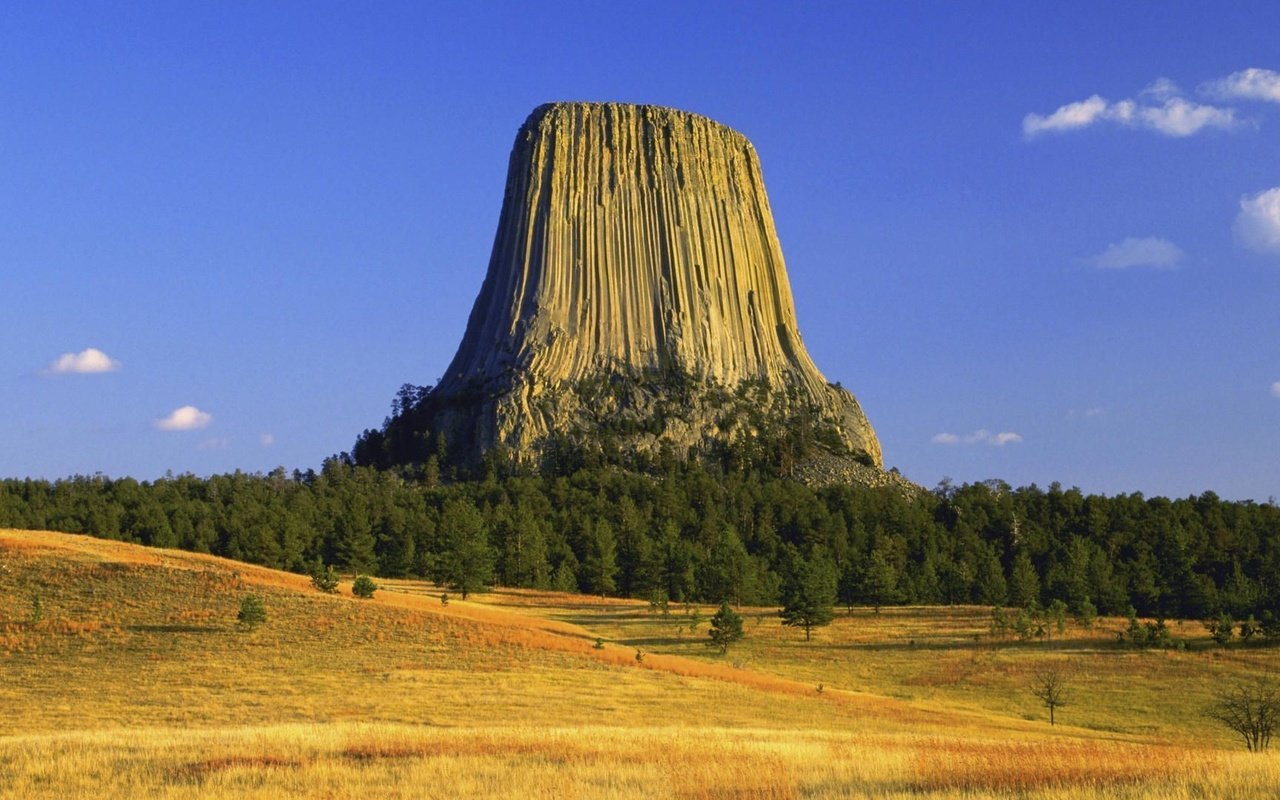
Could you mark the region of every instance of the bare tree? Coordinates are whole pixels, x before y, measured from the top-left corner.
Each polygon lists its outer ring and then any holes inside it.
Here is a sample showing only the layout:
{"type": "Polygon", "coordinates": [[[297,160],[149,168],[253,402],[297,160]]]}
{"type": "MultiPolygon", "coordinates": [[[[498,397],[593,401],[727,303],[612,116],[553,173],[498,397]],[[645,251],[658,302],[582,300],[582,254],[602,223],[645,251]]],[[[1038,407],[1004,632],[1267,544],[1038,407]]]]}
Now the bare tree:
{"type": "Polygon", "coordinates": [[[1051,666],[1036,672],[1033,681],[1031,690],[1034,696],[1048,709],[1051,725],[1055,725],[1055,709],[1067,705],[1068,689],[1068,680],[1063,670],[1055,666],[1051,666]]]}
{"type": "Polygon", "coordinates": [[[1261,752],[1267,749],[1280,716],[1280,689],[1273,678],[1267,677],[1251,682],[1242,682],[1221,691],[1207,711],[1207,715],[1241,736],[1250,752],[1261,752]]]}

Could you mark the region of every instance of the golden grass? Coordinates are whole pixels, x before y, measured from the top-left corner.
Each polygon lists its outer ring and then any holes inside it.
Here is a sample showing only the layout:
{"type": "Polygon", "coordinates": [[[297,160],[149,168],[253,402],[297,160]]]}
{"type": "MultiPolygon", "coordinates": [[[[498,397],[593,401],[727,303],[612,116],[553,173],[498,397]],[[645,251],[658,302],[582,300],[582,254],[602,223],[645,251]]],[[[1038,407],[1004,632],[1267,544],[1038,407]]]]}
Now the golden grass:
{"type": "Polygon", "coordinates": [[[665,620],[642,603],[508,589],[441,606],[438,587],[391,580],[372,602],[319,594],[302,577],[209,557],[58,534],[0,531],[0,797],[368,797],[436,797],[765,798],[852,797],[1216,798],[1272,796],[1280,781],[1280,759],[1239,752],[1230,737],[1205,727],[1196,706],[1217,677],[1252,674],[1275,660],[1268,650],[1131,653],[1110,645],[1115,620],[1046,645],[993,644],[983,636],[985,609],[896,609],[841,617],[807,644],[766,609],[748,609],[747,640],[722,659],[704,645],[706,625],[691,633],[678,608],[665,620]],[[1025,687],[1032,670],[1049,661],[1070,666],[1079,695],[1061,713],[1066,725],[1048,728],[1025,687]],[[235,628],[238,601],[250,590],[264,596],[269,622],[250,634],[235,628]],[[41,596],[43,619],[30,621],[32,593],[41,596]]]}
{"type": "Polygon", "coordinates": [[[1060,798],[1268,797],[1280,780],[1280,758],[1118,743],[963,741],[943,736],[778,728],[681,728],[488,726],[453,728],[357,723],[187,730],[154,729],[123,737],[111,731],[0,738],[0,765],[14,777],[6,796],[38,798],[73,796],[158,796],[172,798],[268,797],[285,795],[340,798],[369,796],[401,797],[780,798],[828,797],[927,798],[1031,797],[1060,798]]]}

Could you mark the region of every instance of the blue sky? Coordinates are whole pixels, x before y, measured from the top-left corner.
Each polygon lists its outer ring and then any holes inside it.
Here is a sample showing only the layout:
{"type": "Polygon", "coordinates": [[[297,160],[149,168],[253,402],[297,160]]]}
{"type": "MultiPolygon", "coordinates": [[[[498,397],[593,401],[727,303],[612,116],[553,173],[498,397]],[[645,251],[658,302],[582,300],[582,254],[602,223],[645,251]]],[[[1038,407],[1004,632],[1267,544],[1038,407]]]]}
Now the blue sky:
{"type": "Polygon", "coordinates": [[[887,463],[928,487],[942,479],[1076,484],[1087,491],[1183,495],[1211,489],[1228,498],[1280,496],[1280,57],[1280,7],[1273,3],[847,3],[784,11],[781,4],[349,4],[231,3],[9,4],[0,14],[0,301],[7,326],[0,347],[0,476],[129,475],[312,467],[382,420],[400,383],[433,383],[455,351],[488,261],[512,137],[528,112],[546,100],[607,100],[664,104],[704,114],[744,132],[759,151],[807,346],[826,375],[855,391],[880,435],[887,463]]]}

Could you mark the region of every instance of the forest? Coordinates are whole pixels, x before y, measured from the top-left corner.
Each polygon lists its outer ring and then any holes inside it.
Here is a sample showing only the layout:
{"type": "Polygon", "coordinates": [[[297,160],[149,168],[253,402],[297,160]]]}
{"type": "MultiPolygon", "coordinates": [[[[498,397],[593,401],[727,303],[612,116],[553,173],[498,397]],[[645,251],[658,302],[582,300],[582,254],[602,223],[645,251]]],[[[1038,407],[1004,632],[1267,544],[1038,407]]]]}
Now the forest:
{"type": "Polygon", "coordinates": [[[1176,620],[1280,613],[1280,509],[1273,502],[1224,501],[1211,492],[1179,499],[1127,494],[1100,497],[1059,485],[1014,487],[997,480],[956,486],[945,480],[931,491],[839,486],[817,489],[755,469],[725,470],[717,462],[665,460],[657,470],[639,471],[573,459],[562,469],[532,471],[492,458],[477,475],[446,475],[360,466],[346,454],[326,460],[321,469],[263,474],[169,475],[154,481],[81,475],[60,480],[12,479],[0,481],[0,527],[53,530],[203,552],[304,573],[329,564],[349,573],[427,577],[470,591],[491,583],[663,600],[776,604],[786,576],[815,569],[829,575],[843,604],[983,604],[1034,608],[1060,601],[1072,608],[1176,620]]]}

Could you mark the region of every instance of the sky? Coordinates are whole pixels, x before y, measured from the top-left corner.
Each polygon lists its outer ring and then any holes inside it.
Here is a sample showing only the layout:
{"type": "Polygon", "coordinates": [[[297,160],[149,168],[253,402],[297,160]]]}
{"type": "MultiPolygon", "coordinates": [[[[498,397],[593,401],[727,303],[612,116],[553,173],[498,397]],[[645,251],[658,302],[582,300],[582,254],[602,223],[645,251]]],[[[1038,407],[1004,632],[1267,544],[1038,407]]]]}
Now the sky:
{"type": "Polygon", "coordinates": [[[666,104],[708,116],[746,134],[759,154],[807,348],[827,377],[854,391],[880,437],[887,463],[924,486],[999,478],[1014,485],[1059,483],[1089,492],[1182,496],[1204,492],[1263,502],[1280,493],[1280,4],[1270,3],[812,3],[794,11],[779,3],[6,3],[0,20],[0,477],[129,476],[314,468],[383,420],[401,383],[433,384],[451,359],[488,264],[514,132],[534,106],[558,99],[666,104]]]}

